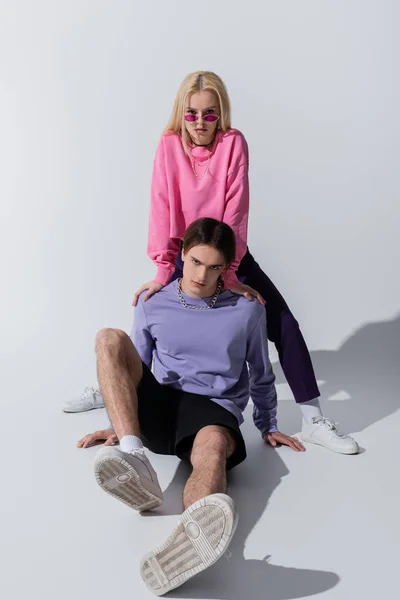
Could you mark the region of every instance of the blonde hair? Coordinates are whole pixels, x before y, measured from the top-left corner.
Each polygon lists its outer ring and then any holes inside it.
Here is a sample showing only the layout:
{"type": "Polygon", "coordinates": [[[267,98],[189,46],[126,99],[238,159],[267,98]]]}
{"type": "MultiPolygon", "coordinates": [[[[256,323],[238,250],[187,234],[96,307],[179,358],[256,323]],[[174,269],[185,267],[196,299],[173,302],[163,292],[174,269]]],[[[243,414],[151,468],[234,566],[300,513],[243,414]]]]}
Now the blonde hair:
{"type": "Polygon", "coordinates": [[[185,125],[185,105],[187,97],[192,94],[202,91],[211,91],[219,98],[220,118],[218,124],[218,128],[225,132],[231,128],[231,112],[229,96],[225,85],[221,78],[213,72],[207,71],[197,71],[186,76],[180,85],[176,96],[172,113],[169,122],[163,133],[172,132],[181,135],[183,147],[185,151],[190,138],[185,125]]]}

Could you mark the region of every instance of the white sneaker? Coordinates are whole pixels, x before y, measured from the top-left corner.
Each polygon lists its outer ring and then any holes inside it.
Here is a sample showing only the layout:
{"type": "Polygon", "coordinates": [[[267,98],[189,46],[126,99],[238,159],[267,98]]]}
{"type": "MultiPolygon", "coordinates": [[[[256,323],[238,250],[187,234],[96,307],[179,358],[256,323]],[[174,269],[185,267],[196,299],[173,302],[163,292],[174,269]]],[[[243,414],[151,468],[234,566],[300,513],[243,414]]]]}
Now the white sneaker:
{"type": "Polygon", "coordinates": [[[97,452],[95,459],[95,473],[96,479],[101,488],[115,498],[138,511],[150,510],[159,506],[163,503],[163,494],[158,481],[157,475],[143,450],[138,450],[131,453],[125,453],[114,447],[105,447],[97,452]]]}
{"type": "Polygon", "coordinates": [[[226,551],[235,531],[238,520],[238,515],[233,500],[225,494],[212,494],[191,505],[181,516],[175,529],[164,543],[143,557],[140,568],[142,578],[146,585],[155,595],[160,596],[181,585],[193,576],[207,568],[217,561],[226,551]]]}
{"type": "Polygon", "coordinates": [[[347,454],[357,454],[359,451],[359,447],[356,441],[350,436],[340,433],[337,427],[337,424],[328,418],[324,417],[314,417],[309,425],[303,418],[302,430],[299,436],[302,441],[319,445],[338,453],[347,454]]]}
{"type": "Polygon", "coordinates": [[[92,386],[86,386],[86,387],[80,397],[71,401],[68,401],[62,408],[63,411],[69,413],[82,412],[104,407],[104,401],[102,397],[99,389],[92,386]]]}

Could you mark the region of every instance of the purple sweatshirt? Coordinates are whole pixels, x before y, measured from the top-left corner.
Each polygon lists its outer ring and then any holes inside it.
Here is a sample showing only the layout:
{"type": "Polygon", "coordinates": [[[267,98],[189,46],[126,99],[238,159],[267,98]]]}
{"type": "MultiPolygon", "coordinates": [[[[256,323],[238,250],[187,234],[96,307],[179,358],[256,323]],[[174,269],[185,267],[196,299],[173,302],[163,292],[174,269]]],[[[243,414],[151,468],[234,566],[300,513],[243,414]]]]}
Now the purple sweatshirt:
{"type": "MultiPolygon", "coordinates": [[[[256,301],[250,301],[227,290],[220,295],[213,309],[195,310],[182,306],[177,294],[177,282],[173,281],[144,303],[141,295],[135,312],[131,338],[142,360],[149,368],[153,367],[154,374],[159,383],[169,385],[174,388],[206,396],[234,414],[239,424],[243,423],[243,412],[248,402],[250,394],[254,404],[253,415],[254,423],[264,437],[267,432],[277,431],[277,397],[274,383],[275,379],[269,358],[266,328],[266,310],[256,301]]],[[[188,304],[204,306],[211,298],[197,299],[182,294],[188,304]]]]}

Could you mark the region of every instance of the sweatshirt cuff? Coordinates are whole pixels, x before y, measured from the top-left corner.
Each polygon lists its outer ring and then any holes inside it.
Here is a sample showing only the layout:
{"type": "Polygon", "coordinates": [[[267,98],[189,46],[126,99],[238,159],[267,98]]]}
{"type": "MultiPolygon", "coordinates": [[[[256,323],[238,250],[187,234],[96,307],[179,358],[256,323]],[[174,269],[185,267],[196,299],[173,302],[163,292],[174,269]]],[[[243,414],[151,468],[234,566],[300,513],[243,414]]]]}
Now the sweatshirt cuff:
{"type": "Polygon", "coordinates": [[[279,430],[276,425],[271,425],[262,435],[263,438],[270,433],[274,433],[279,431],[279,430]]]}
{"type": "Polygon", "coordinates": [[[227,272],[224,276],[224,287],[227,289],[231,289],[240,285],[241,283],[237,277],[234,271],[230,272],[227,272]]]}
{"type": "Polygon", "coordinates": [[[175,268],[172,264],[171,267],[167,267],[161,266],[158,267],[156,275],[152,282],[154,282],[164,286],[168,285],[169,282],[174,272],[175,268]]]}
{"type": "Polygon", "coordinates": [[[277,424],[276,419],[273,419],[269,424],[267,419],[264,423],[258,423],[254,422],[256,426],[259,430],[263,439],[264,439],[264,437],[270,433],[274,433],[279,431],[277,424]]]}

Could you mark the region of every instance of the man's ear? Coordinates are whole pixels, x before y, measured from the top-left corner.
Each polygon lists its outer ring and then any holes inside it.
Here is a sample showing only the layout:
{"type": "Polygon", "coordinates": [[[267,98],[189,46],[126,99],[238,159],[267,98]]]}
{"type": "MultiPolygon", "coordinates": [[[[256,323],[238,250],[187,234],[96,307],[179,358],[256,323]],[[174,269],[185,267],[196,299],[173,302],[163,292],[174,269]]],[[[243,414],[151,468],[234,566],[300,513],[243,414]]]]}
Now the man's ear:
{"type": "Polygon", "coordinates": [[[185,254],[182,248],[181,254],[181,258],[184,263],[185,260],[185,254]]]}

